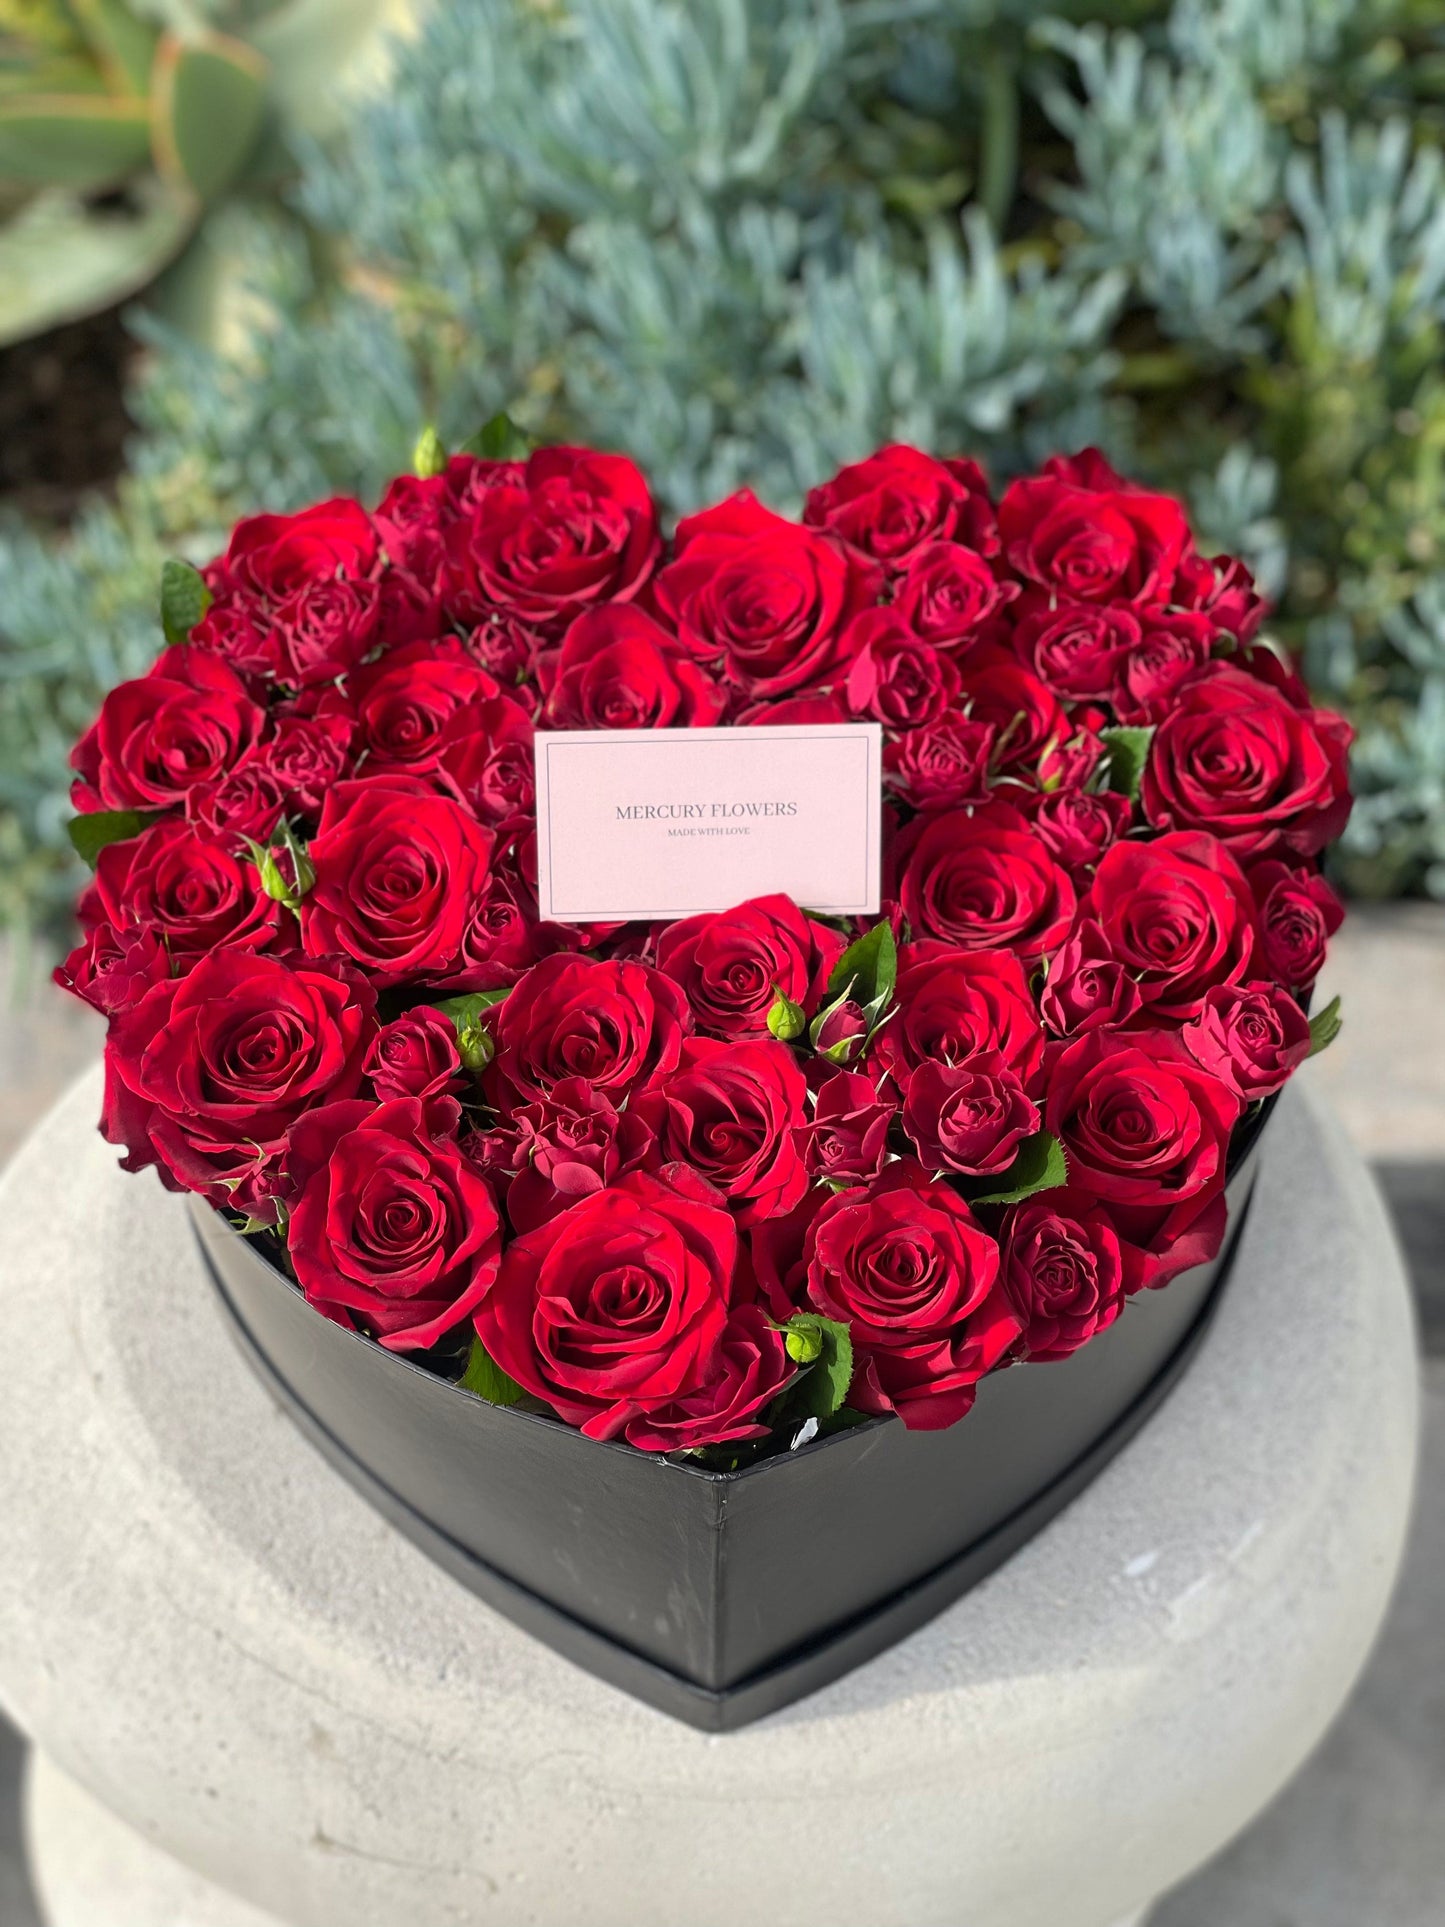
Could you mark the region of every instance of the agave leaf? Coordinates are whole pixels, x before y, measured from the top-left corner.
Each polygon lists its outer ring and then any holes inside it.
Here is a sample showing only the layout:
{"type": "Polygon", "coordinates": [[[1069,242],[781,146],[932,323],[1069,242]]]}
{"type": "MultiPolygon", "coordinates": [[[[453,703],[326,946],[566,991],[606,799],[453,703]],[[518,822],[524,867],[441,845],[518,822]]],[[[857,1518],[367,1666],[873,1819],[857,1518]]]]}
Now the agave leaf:
{"type": "Polygon", "coordinates": [[[121,0],[68,0],[70,8],[94,54],[104,68],[113,86],[142,98],[147,92],[158,39],[157,31],[121,0]]]}
{"type": "Polygon", "coordinates": [[[87,194],[113,186],[148,166],[151,148],[150,121],[143,103],[100,95],[28,95],[0,97],[0,178],[87,194]]]}
{"type": "Polygon", "coordinates": [[[190,43],[168,34],[162,41],[156,57],[153,88],[155,157],[164,177],[189,188],[207,202],[222,193],[240,173],[260,133],[266,113],[267,61],[244,43],[218,34],[190,43]]]}
{"type": "Polygon", "coordinates": [[[194,197],[177,194],[152,179],[141,182],[137,194],[141,210],[133,216],[90,211],[62,193],[39,194],[0,229],[0,346],[118,303],[145,287],[182,248],[199,212],[194,197]]]}

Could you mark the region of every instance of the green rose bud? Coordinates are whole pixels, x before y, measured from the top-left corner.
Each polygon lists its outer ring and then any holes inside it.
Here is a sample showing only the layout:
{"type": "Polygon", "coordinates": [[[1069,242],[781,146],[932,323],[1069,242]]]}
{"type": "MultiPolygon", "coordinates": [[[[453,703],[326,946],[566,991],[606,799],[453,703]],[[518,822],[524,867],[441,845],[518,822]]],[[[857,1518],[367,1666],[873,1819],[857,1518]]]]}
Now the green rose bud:
{"type": "Polygon", "coordinates": [[[775,999],[767,1015],[767,1027],[772,1036],[782,1042],[792,1042],[804,1033],[807,1023],[806,1014],[802,1006],[790,999],[778,986],[774,985],[775,999]]]}
{"type": "Polygon", "coordinates": [[[490,1033],[484,1026],[475,1021],[467,1021],[457,1028],[457,1048],[464,1068],[475,1075],[480,1075],[488,1067],[495,1053],[495,1045],[490,1033]]]}
{"type": "Polygon", "coordinates": [[[820,1357],[823,1350],[823,1337],[820,1330],[806,1328],[792,1328],[787,1331],[785,1338],[785,1348],[789,1357],[795,1362],[804,1365],[812,1364],[820,1357]]]}
{"type": "Polygon", "coordinates": [[[446,450],[435,428],[428,424],[419,435],[414,448],[412,462],[413,471],[420,479],[428,479],[441,473],[445,468],[448,459],[446,450]]]}

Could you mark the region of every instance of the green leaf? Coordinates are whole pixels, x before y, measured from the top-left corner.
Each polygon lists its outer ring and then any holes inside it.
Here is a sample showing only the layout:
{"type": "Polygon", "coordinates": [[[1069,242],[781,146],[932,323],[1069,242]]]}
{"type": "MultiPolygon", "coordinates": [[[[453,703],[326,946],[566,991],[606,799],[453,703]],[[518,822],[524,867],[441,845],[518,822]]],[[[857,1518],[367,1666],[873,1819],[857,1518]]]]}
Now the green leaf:
{"type": "Polygon", "coordinates": [[[124,301],[149,284],[182,249],[197,220],[196,200],[149,176],[131,180],[123,208],[108,203],[96,208],[60,189],[40,191],[0,225],[0,347],[124,301]]]}
{"type": "Polygon", "coordinates": [[[526,1396],[525,1390],[493,1361],[478,1338],[474,1336],[466,1370],[460,1381],[460,1386],[491,1405],[506,1407],[515,1405],[526,1396]]]}
{"type": "Polygon", "coordinates": [[[155,818],[153,813],[130,810],[112,810],[79,814],[68,821],[67,828],[71,844],[84,861],[94,869],[100,851],[113,843],[139,835],[155,818]]]}
{"type": "Polygon", "coordinates": [[[158,35],[137,9],[121,0],[68,0],[69,11],[75,16],[87,40],[115,84],[139,96],[147,93],[158,35]]]}
{"type": "Polygon", "coordinates": [[[790,1358],[807,1366],[803,1374],[789,1390],[786,1407],[790,1422],[810,1417],[829,1418],[844,1406],[853,1374],[853,1349],[847,1324],[809,1313],[796,1313],[783,1328],[790,1358]]]}
{"type": "Polygon", "coordinates": [[[870,1025],[891,997],[897,979],[897,951],[891,925],[884,919],[844,951],[830,974],[827,987],[829,994],[851,994],[869,1015],[870,1025]]]}
{"type": "Polygon", "coordinates": [[[448,458],[446,449],[435,427],[429,424],[420,433],[414,446],[412,464],[414,474],[421,479],[429,479],[444,472],[448,458]]]}
{"type": "Polygon", "coordinates": [[[1311,1041],[1308,1056],[1312,1057],[1327,1048],[1339,1034],[1344,1024],[1340,1012],[1341,997],[1335,996],[1329,1003],[1308,1021],[1311,1041]]]}
{"type": "Polygon", "coordinates": [[[791,999],[778,986],[774,985],[775,998],[767,1016],[767,1028],[772,1036],[782,1042],[792,1042],[801,1036],[807,1028],[806,1012],[802,1006],[791,999]]]}
{"type": "Polygon", "coordinates": [[[525,460],[533,451],[533,442],[511,419],[505,412],[499,412],[488,420],[476,434],[463,445],[463,452],[488,460],[506,461],[525,460]]]}
{"type": "Polygon", "coordinates": [[[163,630],[168,644],[183,643],[211,606],[212,596],[198,570],[183,560],[171,558],[164,563],[161,574],[160,605],[163,630]]]}
{"type": "Polygon", "coordinates": [[[970,1202],[978,1204],[1012,1204],[1037,1192],[1062,1186],[1067,1182],[1067,1164],[1063,1147],[1053,1133],[1043,1130],[1024,1140],[1014,1160],[1007,1169],[992,1181],[998,1188],[984,1193],[971,1195],[970,1202]]]}
{"type": "Polygon", "coordinates": [[[218,33],[190,42],[167,34],[160,45],[154,69],[154,149],[160,172],[209,203],[222,193],[240,173],[260,135],[266,112],[267,61],[243,42],[218,33]]]}
{"type": "Polygon", "coordinates": [[[62,187],[81,194],[97,193],[122,184],[128,177],[148,167],[151,155],[151,126],[144,102],[105,96],[32,94],[0,103],[0,176],[8,181],[48,187],[62,187]]]}
{"type": "Polygon", "coordinates": [[[436,1002],[432,1007],[451,1017],[457,1023],[476,1020],[482,1013],[494,1007],[509,995],[510,986],[497,989],[467,993],[436,1002]]]}
{"type": "Polygon", "coordinates": [[[1138,797],[1142,777],[1154,731],[1152,727],[1109,726],[1100,731],[1100,735],[1109,751],[1109,787],[1133,799],[1138,797]]]}

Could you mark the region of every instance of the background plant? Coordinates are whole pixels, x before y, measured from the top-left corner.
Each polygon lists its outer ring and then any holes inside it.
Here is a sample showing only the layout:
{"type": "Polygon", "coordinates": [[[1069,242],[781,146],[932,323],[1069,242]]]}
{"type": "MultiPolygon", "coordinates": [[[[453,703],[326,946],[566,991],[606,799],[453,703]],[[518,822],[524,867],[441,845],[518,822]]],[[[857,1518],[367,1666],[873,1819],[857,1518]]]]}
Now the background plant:
{"type": "Polygon", "coordinates": [[[227,355],[203,352],[150,327],[156,355],[137,402],[145,431],[117,505],[93,511],[58,552],[19,531],[0,547],[0,914],[41,922],[67,900],[63,751],[109,681],[142,667],[155,648],[155,582],[164,553],[208,554],[244,508],[294,505],[340,488],[372,493],[405,459],[424,420],[453,442],[504,406],[532,433],[627,447],[677,512],[747,481],[782,509],[833,467],[892,437],[982,454],[1001,478],[1054,449],[1096,439],[1132,471],[1188,496],[1203,540],[1242,552],[1278,598],[1277,632],[1301,652],[1317,689],[1359,722],[1358,806],[1342,861],[1354,889],[1445,893],[1445,390],[1439,370],[1445,307],[1445,29],[1431,0],[1132,0],[1068,7],[995,0],[449,0],[399,55],[392,87],[360,117],[343,151],[309,157],[298,202],[316,244],[258,222],[243,247],[250,321],[227,355]]]}

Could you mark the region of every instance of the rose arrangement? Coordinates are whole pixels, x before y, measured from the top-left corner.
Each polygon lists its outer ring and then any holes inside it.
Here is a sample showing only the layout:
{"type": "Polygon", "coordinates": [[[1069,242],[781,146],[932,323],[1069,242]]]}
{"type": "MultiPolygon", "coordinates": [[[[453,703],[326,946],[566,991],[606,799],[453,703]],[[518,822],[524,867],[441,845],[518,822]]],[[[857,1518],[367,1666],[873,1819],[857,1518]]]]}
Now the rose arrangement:
{"type": "Polygon", "coordinates": [[[170,1187],[197,1192],[257,1239],[322,1314],[460,1379],[472,1391],[650,1451],[762,1451],[870,1413],[937,1428],[965,1415],[985,1374],[1009,1364],[1062,1359],[1115,1322],[1134,1296],[1219,1252],[1231,1135],[1339,1025],[1334,1007],[1307,1020],[1308,994],[1342,911],[1318,864],[1348,815],[1347,732],[1257,635],[1264,609],[1241,563],[1198,554],[1179,503],[1129,484],[1091,450],[992,494],[976,464],[889,446],[813,491],[796,523],[742,493],[663,532],[643,475],[622,457],[562,446],[518,454],[496,423],[478,452],[444,456],[431,439],[371,514],[349,499],[243,521],[208,568],[167,565],[161,604],[168,645],[149,674],[114,690],[74,754],[75,840],[96,871],[78,906],[85,937],[56,976],[109,1017],[103,1134],[170,1187]],[[664,926],[548,925],[536,915],[532,731],[863,720],[884,728],[886,913],[872,928],[840,926],[778,895],[664,926]]]}

